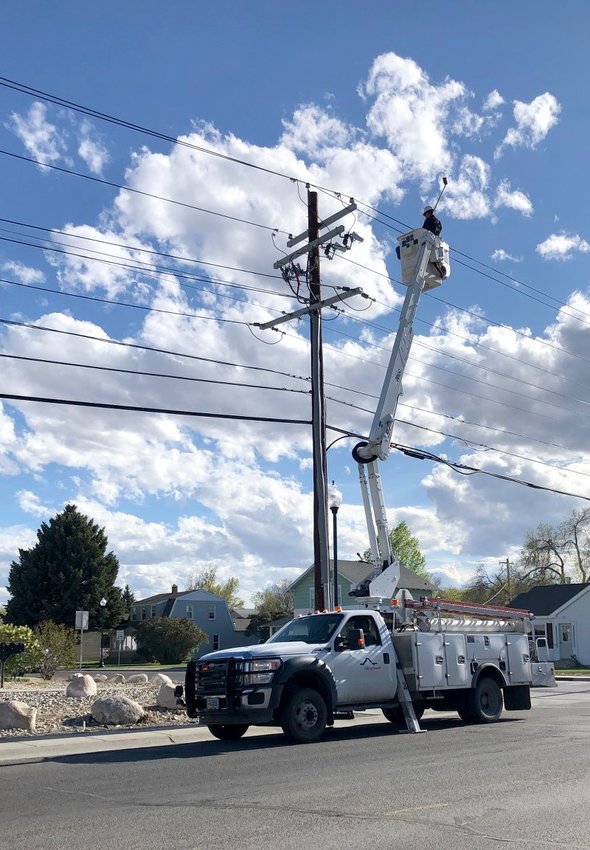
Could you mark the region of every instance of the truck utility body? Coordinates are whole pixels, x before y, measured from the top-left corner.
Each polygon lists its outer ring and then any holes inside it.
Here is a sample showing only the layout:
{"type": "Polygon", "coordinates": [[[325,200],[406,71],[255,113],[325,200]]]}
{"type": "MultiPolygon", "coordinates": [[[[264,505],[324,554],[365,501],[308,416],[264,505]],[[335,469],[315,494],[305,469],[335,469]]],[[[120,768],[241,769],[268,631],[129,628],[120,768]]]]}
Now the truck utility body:
{"type": "Polygon", "coordinates": [[[350,594],[357,599],[358,608],[312,613],[289,622],[266,643],[210,653],[188,664],[184,692],[187,714],[200,719],[219,740],[239,739],[251,725],[279,725],[290,739],[299,742],[315,742],[337,717],[368,709],[381,709],[387,719],[414,732],[420,731],[419,720],[426,708],[457,711],[465,722],[488,723],[498,720],[504,706],[509,710],[530,710],[530,686],[555,684],[553,665],[530,661],[536,650],[526,635],[532,632],[529,612],[500,607],[445,602],[438,599],[413,600],[406,591],[397,591],[400,569],[391,552],[378,461],[387,460],[391,447],[391,437],[413,336],[413,323],[421,293],[440,285],[450,274],[449,248],[439,237],[420,227],[398,237],[403,284],[408,287],[386,375],[368,439],[355,445],[353,456],[357,463],[374,570],[350,594]]]}
{"type": "Polygon", "coordinates": [[[508,710],[530,710],[531,661],[525,623],[528,613],[517,611],[509,631],[499,632],[433,630],[421,631],[414,619],[391,630],[392,623],[399,622],[399,606],[388,606],[387,612],[366,608],[313,614],[293,619],[266,643],[210,653],[188,665],[184,693],[189,716],[198,717],[216,737],[226,740],[242,737],[249,725],[281,726],[289,738],[298,742],[316,741],[338,716],[368,709],[380,709],[393,724],[408,725],[408,701],[417,720],[426,708],[457,711],[466,722],[490,723],[499,718],[504,704],[508,710]],[[400,678],[404,679],[406,687],[400,689],[400,678]]]}

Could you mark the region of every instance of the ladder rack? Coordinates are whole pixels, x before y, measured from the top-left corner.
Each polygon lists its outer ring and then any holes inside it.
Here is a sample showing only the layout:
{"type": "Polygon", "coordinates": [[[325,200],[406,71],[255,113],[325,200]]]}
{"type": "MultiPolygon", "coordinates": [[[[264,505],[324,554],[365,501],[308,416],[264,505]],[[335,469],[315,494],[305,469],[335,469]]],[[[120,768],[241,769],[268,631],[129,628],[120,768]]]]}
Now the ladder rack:
{"type": "Polygon", "coordinates": [[[531,611],[503,606],[440,599],[435,597],[422,597],[418,600],[405,600],[405,609],[411,609],[416,612],[424,612],[431,611],[437,614],[472,615],[482,618],[497,618],[517,620],[532,620],[534,616],[531,611]]]}

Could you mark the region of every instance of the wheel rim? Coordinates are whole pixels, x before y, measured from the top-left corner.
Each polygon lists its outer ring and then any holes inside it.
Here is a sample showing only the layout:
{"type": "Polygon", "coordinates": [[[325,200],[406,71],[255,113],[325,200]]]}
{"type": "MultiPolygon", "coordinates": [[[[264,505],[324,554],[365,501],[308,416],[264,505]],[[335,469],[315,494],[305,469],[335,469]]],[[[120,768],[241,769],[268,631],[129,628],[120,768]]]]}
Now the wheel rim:
{"type": "Polygon", "coordinates": [[[306,700],[297,707],[296,713],[297,723],[300,728],[304,730],[311,730],[317,725],[319,714],[317,708],[313,702],[309,700],[306,700]]]}
{"type": "Polygon", "coordinates": [[[499,703],[498,694],[493,687],[486,687],[482,689],[480,696],[480,705],[483,712],[487,715],[492,715],[496,714],[499,708],[499,703]]]}

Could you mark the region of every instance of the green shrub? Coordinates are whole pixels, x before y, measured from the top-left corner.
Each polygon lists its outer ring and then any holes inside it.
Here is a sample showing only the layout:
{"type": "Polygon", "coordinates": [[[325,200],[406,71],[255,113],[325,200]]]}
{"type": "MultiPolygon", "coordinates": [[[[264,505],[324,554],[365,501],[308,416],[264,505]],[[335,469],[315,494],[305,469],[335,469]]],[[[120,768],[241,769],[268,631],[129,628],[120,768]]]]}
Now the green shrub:
{"type": "Polygon", "coordinates": [[[208,637],[200,628],[190,621],[182,618],[155,617],[148,620],[143,621],[137,625],[137,631],[138,653],[144,657],[151,657],[164,664],[176,664],[187,660],[190,656],[202,643],[207,642],[208,637]]]}

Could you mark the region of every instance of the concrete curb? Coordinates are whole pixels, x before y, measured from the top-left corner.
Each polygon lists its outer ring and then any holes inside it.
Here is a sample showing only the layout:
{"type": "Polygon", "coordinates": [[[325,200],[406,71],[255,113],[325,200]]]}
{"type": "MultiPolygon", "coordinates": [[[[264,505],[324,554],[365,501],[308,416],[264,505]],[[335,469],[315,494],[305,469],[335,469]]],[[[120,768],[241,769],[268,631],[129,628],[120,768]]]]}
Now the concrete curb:
{"type": "Polygon", "coordinates": [[[31,763],[39,762],[65,756],[163,746],[174,744],[184,744],[206,739],[210,734],[206,728],[193,725],[189,727],[162,727],[151,729],[115,730],[99,733],[73,733],[63,736],[28,737],[0,743],[0,765],[31,763]]]}

